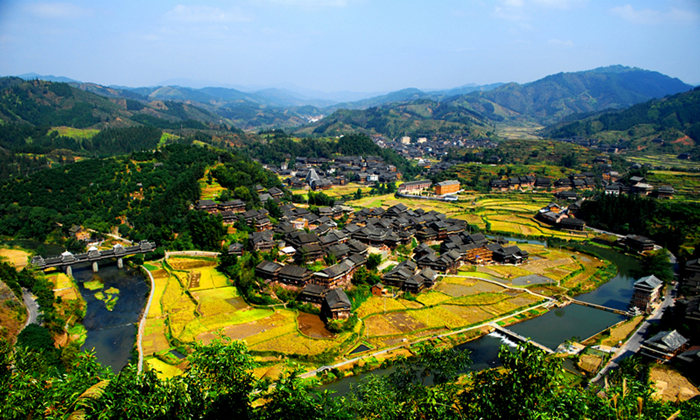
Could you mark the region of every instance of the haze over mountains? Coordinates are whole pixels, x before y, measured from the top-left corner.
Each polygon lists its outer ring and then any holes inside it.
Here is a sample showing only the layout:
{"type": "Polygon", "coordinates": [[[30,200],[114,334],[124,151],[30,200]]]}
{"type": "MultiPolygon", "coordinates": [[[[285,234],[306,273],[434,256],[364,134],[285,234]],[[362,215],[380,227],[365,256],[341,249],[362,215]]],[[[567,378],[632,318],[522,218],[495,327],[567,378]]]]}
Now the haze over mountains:
{"type": "MultiPolygon", "coordinates": [[[[515,83],[482,85],[466,85],[451,89],[428,92],[413,88],[341,103],[336,100],[303,94],[285,89],[269,88],[246,92],[228,87],[205,87],[197,88],[177,86],[139,87],[120,87],[78,82],[65,77],[30,74],[22,75],[26,79],[41,79],[68,83],[75,88],[109,98],[114,102],[127,99],[143,104],[144,108],[157,110],[153,102],[185,103],[200,110],[201,117],[193,119],[206,123],[213,123],[218,117],[219,121],[246,130],[272,128],[299,129],[300,134],[338,135],[344,132],[355,131],[392,136],[405,134],[428,133],[438,130],[442,132],[469,132],[471,126],[483,127],[486,132],[490,126],[501,123],[521,123],[526,122],[544,125],[555,124],[571,114],[596,112],[607,109],[623,109],[635,104],[690,90],[692,86],[657,72],[617,65],[572,73],[558,73],[523,85],[515,83]]],[[[171,119],[175,117],[155,110],[153,117],[171,119]]]]}

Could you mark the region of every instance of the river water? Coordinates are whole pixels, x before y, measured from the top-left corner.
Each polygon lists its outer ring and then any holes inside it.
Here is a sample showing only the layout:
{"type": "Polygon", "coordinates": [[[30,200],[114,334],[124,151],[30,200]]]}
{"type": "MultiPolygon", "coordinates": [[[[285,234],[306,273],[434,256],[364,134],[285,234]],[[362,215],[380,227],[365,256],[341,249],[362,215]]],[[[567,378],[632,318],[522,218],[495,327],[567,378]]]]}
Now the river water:
{"type": "Polygon", "coordinates": [[[144,276],[139,270],[126,265],[121,270],[117,266],[115,261],[99,261],[99,272],[94,274],[90,263],[73,266],[73,276],[79,286],[80,293],[87,304],[86,315],[82,323],[87,330],[87,338],[81,350],[94,350],[97,360],[102,364],[111,368],[115,373],[120,371],[129,361],[135,348],[135,342],[139,319],[148,297],[149,288],[144,276]],[[103,292],[111,287],[119,289],[119,298],[112,311],[107,310],[105,302],[97,299],[95,295],[99,290],[103,292]],[[84,287],[84,283],[98,279],[105,283],[102,289],[92,291],[84,287]]]}

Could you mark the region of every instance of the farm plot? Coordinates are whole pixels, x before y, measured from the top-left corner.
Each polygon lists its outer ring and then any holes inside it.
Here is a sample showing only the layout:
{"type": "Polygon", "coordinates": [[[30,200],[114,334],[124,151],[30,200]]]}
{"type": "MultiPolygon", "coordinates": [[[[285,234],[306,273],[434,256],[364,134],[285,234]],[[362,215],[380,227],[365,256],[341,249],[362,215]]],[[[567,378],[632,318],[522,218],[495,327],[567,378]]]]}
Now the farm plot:
{"type": "Polygon", "coordinates": [[[418,295],[417,300],[426,306],[432,306],[443,302],[448,300],[452,298],[452,296],[442,293],[438,291],[427,291],[429,292],[424,292],[418,295]]]}
{"type": "Polygon", "coordinates": [[[462,305],[466,306],[483,305],[487,305],[494,304],[509,298],[509,296],[503,293],[481,293],[479,294],[469,295],[452,299],[448,303],[452,305],[462,305]]]}
{"type": "Polygon", "coordinates": [[[18,249],[0,248],[0,260],[4,259],[6,258],[8,263],[12,264],[17,270],[24,268],[27,264],[28,258],[30,254],[28,252],[18,249]]]}
{"type": "Polygon", "coordinates": [[[504,288],[495,284],[474,279],[455,277],[447,277],[438,285],[437,290],[454,298],[482,293],[495,292],[502,291],[504,288]]]}
{"type": "Polygon", "coordinates": [[[410,312],[412,317],[413,317],[429,328],[434,328],[445,327],[451,329],[458,328],[467,325],[465,320],[448,310],[443,306],[437,306],[435,307],[427,308],[410,312]]]}
{"type": "Polygon", "coordinates": [[[190,277],[190,290],[202,290],[216,288],[222,288],[228,286],[229,283],[227,277],[212,267],[208,267],[206,268],[189,269],[190,277]],[[192,282],[196,279],[196,283],[192,282]]]}
{"type": "Polygon", "coordinates": [[[153,298],[153,302],[150,307],[149,312],[147,315],[148,318],[154,318],[161,317],[163,314],[161,303],[168,284],[169,276],[166,270],[161,269],[157,269],[150,272],[154,282],[153,298]]]}
{"type": "MultiPolygon", "coordinates": [[[[183,294],[169,309],[169,317],[171,333],[173,337],[179,337],[184,331],[187,326],[194,321],[196,321],[196,303],[191,300],[188,296],[183,294]]],[[[190,326],[189,331],[191,332],[193,326],[190,326]]]]}
{"type": "Polygon", "coordinates": [[[169,258],[167,262],[173,269],[178,270],[188,270],[196,268],[209,267],[213,267],[217,265],[216,260],[212,259],[203,259],[185,258],[177,256],[169,258]]]}
{"type": "Polygon", "coordinates": [[[184,293],[184,289],[177,276],[170,276],[167,278],[167,282],[160,301],[161,305],[161,313],[168,312],[180,299],[184,293]]]}
{"type": "Polygon", "coordinates": [[[482,322],[487,320],[493,317],[493,315],[477,306],[471,306],[453,305],[443,305],[444,309],[450,312],[456,316],[462,319],[463,325],[470,325],[482,322]]]}
{"type": "Polygon", "coordinates": [[[399,300],[392,298],[386,297],[370,296],[354,313],[361,319],[375,313],[381,313],[385,311],[392,311],[406,309],[406,307],[399,300]]]}
{"type": "Polygon", "coordinates": [[[143,351],[144,355],[150,355],[162,351],[170,349],[170,345],[165,334],[165,319],[147,319],[142,340],[143,351]]]}
{"type": "Polygon", "coordinates": [[[276,337],[266,341],[250,346],[250,349],[254,351],[272,351],[285,354],[308,355],[315,355],[331,349],[338,345],[337,341],[332,339],[315,339],[306,337],[295,331],[288,334],[276,337]]]}
{"type": "Polygon", "coordinates": [[[148,370],[152,370],[156,372],[157,376],[162,380],[172,378],[183,373],[183,370],[177,367],[164,362],[156,357],[150,357],[145,359],[147,366],[148,370]]]}

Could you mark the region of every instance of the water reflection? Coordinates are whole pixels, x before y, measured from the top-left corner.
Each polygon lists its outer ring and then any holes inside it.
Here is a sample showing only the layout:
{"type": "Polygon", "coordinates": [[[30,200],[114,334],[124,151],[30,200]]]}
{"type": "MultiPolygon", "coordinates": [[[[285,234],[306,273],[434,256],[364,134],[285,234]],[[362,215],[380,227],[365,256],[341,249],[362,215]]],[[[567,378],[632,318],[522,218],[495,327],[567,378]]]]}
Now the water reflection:
{"type": "Polygon", "coordinates": [[[87,312],[82,324],[87,328],[87,338],[80,350],[88,350],[95,349],[97,360],[104,365],[109,366],[115,372],[120,371],[128,362],[135,347],[135,342],[138,321],[147,299],[148,287],[144,277],[139,270],[126,266],[120,270],[114,262],[100,261],[99,273],[92,273],[91,264],[81,264],[73,267],[73,275],[79,286],[80,293],[87,303],[87,312]],[[96,298],[95,293],[116,287],[119,291],[119,298],[112,311],[107,310],[105,302],[96,298]],[[85,288],[84,283],[94,280],[101,280],[104,285],[103,289],[91,291],[85,288]]]}

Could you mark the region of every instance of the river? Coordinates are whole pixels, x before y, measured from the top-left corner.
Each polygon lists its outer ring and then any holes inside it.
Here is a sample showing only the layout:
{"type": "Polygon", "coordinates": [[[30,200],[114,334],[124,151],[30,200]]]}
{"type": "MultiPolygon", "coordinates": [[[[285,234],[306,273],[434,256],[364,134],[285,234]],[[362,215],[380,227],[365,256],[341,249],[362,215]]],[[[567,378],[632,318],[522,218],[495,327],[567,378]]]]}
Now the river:
{"type": "Polygon", "coordinates": [[[87,305],[86,315],[82,323],[87,330],[87,338],[80,350],[90,350],[94,349],[97,360],[102,364],[111,368],[114,373],[119,372],[129,361],[135,348],[135,342],[138,326],[138,322],[148,297],[149,287],[144,276],[139,270],[126,265],[121,270],[117,267],[116,262],[102,260],[99,264],[99,273],[93,273],[91,264],[87,263],[73,266],[73,276],[79,286],[79,290],[87,305]],[[96,292],[103,292],[110,288],[115,288],[119,290],[119,297],[112,311],[107,310],[105,302],[95,298],[96,292]],[[90,290],[85,287],[85,282],[100,280],[105,284],[101,290],[90,290]]]}

